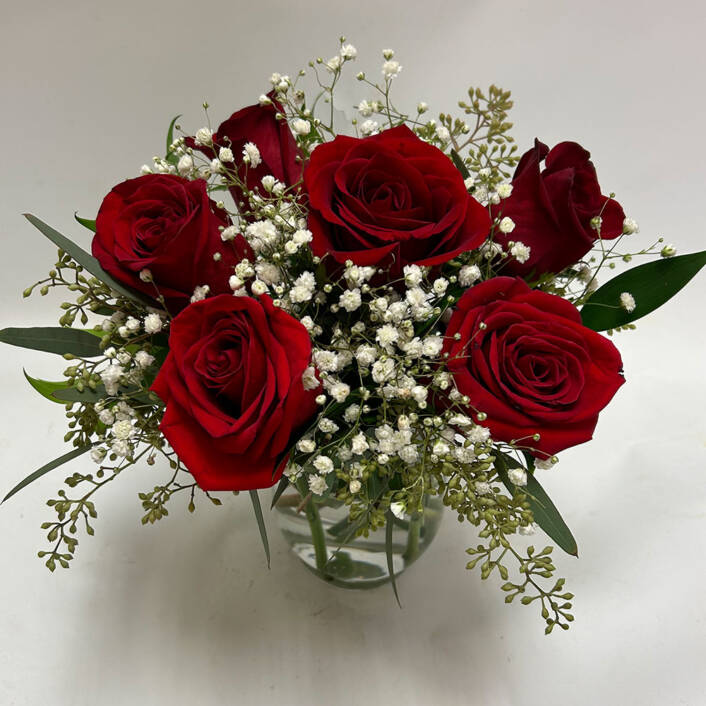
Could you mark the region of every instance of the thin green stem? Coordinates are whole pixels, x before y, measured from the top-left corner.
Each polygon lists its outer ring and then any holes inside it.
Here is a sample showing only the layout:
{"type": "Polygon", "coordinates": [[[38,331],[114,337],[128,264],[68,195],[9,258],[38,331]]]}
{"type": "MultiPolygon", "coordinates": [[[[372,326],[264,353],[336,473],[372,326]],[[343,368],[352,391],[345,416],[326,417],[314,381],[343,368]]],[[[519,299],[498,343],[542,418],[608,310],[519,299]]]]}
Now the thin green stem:
{"type": "Polygon", "coordinates": [[[314,502],[311,499],[306,503],[305,510],[310,529],[312,541],[314,547],[317,570],[325,577],[326,575],[325,568],[328,560],[325,533],[319,512],[314,502]]]}

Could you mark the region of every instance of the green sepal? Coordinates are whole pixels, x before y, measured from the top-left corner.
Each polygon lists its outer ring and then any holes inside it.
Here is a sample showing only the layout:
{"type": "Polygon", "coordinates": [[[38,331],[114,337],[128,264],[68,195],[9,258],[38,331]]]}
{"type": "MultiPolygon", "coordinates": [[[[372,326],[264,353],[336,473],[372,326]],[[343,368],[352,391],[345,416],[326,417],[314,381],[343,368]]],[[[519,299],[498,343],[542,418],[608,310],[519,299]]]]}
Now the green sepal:
{"type": "Polygon", "coordinates": [[[666,258],[643,264],[620,274],[596,290],[585,303],[581,310],[581,317],[584,326],[596,331],[601,331],[620,327],[637,320],[657,309],[681,290],[700,270],[706,263],[706,251],[666,258]],[[633,311],[629,312],[620,305],[620,295],[625,292],[629,293],[634,297],[636,305],[633,311]]]}
{"type": "Polygon", "coordinates": [[[171,121],[168,128],[166,140],[166,150],[165,161],[171,164],[176,165],[178,161],[176,154],[170,152],[170,147],[174,140],[173,133],[174,135],[174,129],[176,122],[182,115],[176,115],[171,121]]]}

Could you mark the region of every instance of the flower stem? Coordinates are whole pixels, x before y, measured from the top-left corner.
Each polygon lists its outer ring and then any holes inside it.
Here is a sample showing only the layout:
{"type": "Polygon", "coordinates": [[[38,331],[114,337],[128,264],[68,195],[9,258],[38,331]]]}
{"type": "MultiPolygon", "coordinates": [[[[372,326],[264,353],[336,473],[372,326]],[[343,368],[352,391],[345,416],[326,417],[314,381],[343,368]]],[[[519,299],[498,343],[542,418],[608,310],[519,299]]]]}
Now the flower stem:
{"type": "Polygon", "coordinates": [[[325,569],[328,559],[325,534],[319,512],[314,502],[310,500],[305,507],[306,516],[309,524],[313,546],[315,551],[316,566],[321,575],[326,577],[325,569]]]}
{"type": "Polygon", "coordinates": [[[403,557],[406,562],[409,563],[413,562],[419,555],[419,548],[420,530],[422,525],[423,517],[422,513],[416,513],[410,517],[407,544],[403,557]]]}

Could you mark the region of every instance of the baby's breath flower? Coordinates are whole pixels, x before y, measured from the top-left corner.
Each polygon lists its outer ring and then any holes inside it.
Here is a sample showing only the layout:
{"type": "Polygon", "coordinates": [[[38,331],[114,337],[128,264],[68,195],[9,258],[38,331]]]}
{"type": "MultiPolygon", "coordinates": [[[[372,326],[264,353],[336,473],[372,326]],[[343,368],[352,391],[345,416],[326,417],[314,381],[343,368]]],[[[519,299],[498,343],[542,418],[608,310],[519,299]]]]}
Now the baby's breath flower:
{"type": "Polygon", "coordinates": [[[623,292],[620,296],[620,305],[626,312],[630,313],[634,311],[636,306],[635,300],[632,294],[628,292],[623,292]]]}

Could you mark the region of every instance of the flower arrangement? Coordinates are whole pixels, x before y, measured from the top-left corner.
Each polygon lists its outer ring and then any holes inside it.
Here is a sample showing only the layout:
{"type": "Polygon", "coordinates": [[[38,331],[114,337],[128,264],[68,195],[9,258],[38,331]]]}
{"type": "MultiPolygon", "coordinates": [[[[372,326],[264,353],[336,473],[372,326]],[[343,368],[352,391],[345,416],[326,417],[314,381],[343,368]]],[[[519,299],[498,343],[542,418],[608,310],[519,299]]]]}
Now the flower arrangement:
{"type": "Polygon", "coordinates": [[[96,464],[95,473],[73,473],[49,505],[57,516],[43,525],[50,547],[39,553],[50,570],[70,566],[81,529],[92,535],[96,492],[140,461],[170,466],[168,478],[140,495],[146,524],[162,519],[173,496],[184,496],[190,513],[201,495],[220,506],[214,491],[249,492],[269,563],[267,534],[258,490],[274,487],[273,508],[290,493],[289,512],[307,521],[315,573],[331,579],[345,549],[359,538],[377,537],[396,596],[394,532],[405,531],[407,559],[415,559],[435,502],[476,527],[480,542],[466,551],[484,579],[498,574],[506,600],[538,605],[547,631],[570,626],[572,595],[556,577],[551,545],[539,551],[518,537],[542,530],[566,553],[577,555],[575,538],[538,480],[563,449],[591,440],[600,413],[624,383],[621,356],[608,335],[628,329],[679,291],[706,262],[706,252],[678,256],[670,244],[634,245],[639,228],[612,194],[604,195],[588,151],[573,141],[549,147],[538,140],[520,157],[510,133],[508,90],[471,88],[456,117],[447,112],[428,120],[425,102],[404,113],[393,104],[392,87],[402,67],[391,50],[383,51],[382,73],[355,75],[365,91],[352,124],[337,121],[333,95],[358,53],[343,37],[335,57],[311,61],[294,79],[275,73],[256,104],[239,110],[213,130],[205,103],[206,127],[185,133],[174,118],[169,127],[166,154],[111,190],[93,220],[76,217],[94,235],[90,254],[33,215],[26,218],[59,248],[58,260],[46,278],[25,289],[24,296],[60,287],[69,292],[57,327],[3,329],[0,341],[60,355],[70,363],[59,383],[25,376],[38,393],[65,406],[71,450],[19,482],[5,497],[86,452],[96,464]],[[597,285],[603,272],[639,257],[649,260],[597,285]],[[337,527],[325,527],[320,517],[327,506],[343,513],[337,527]]]}

